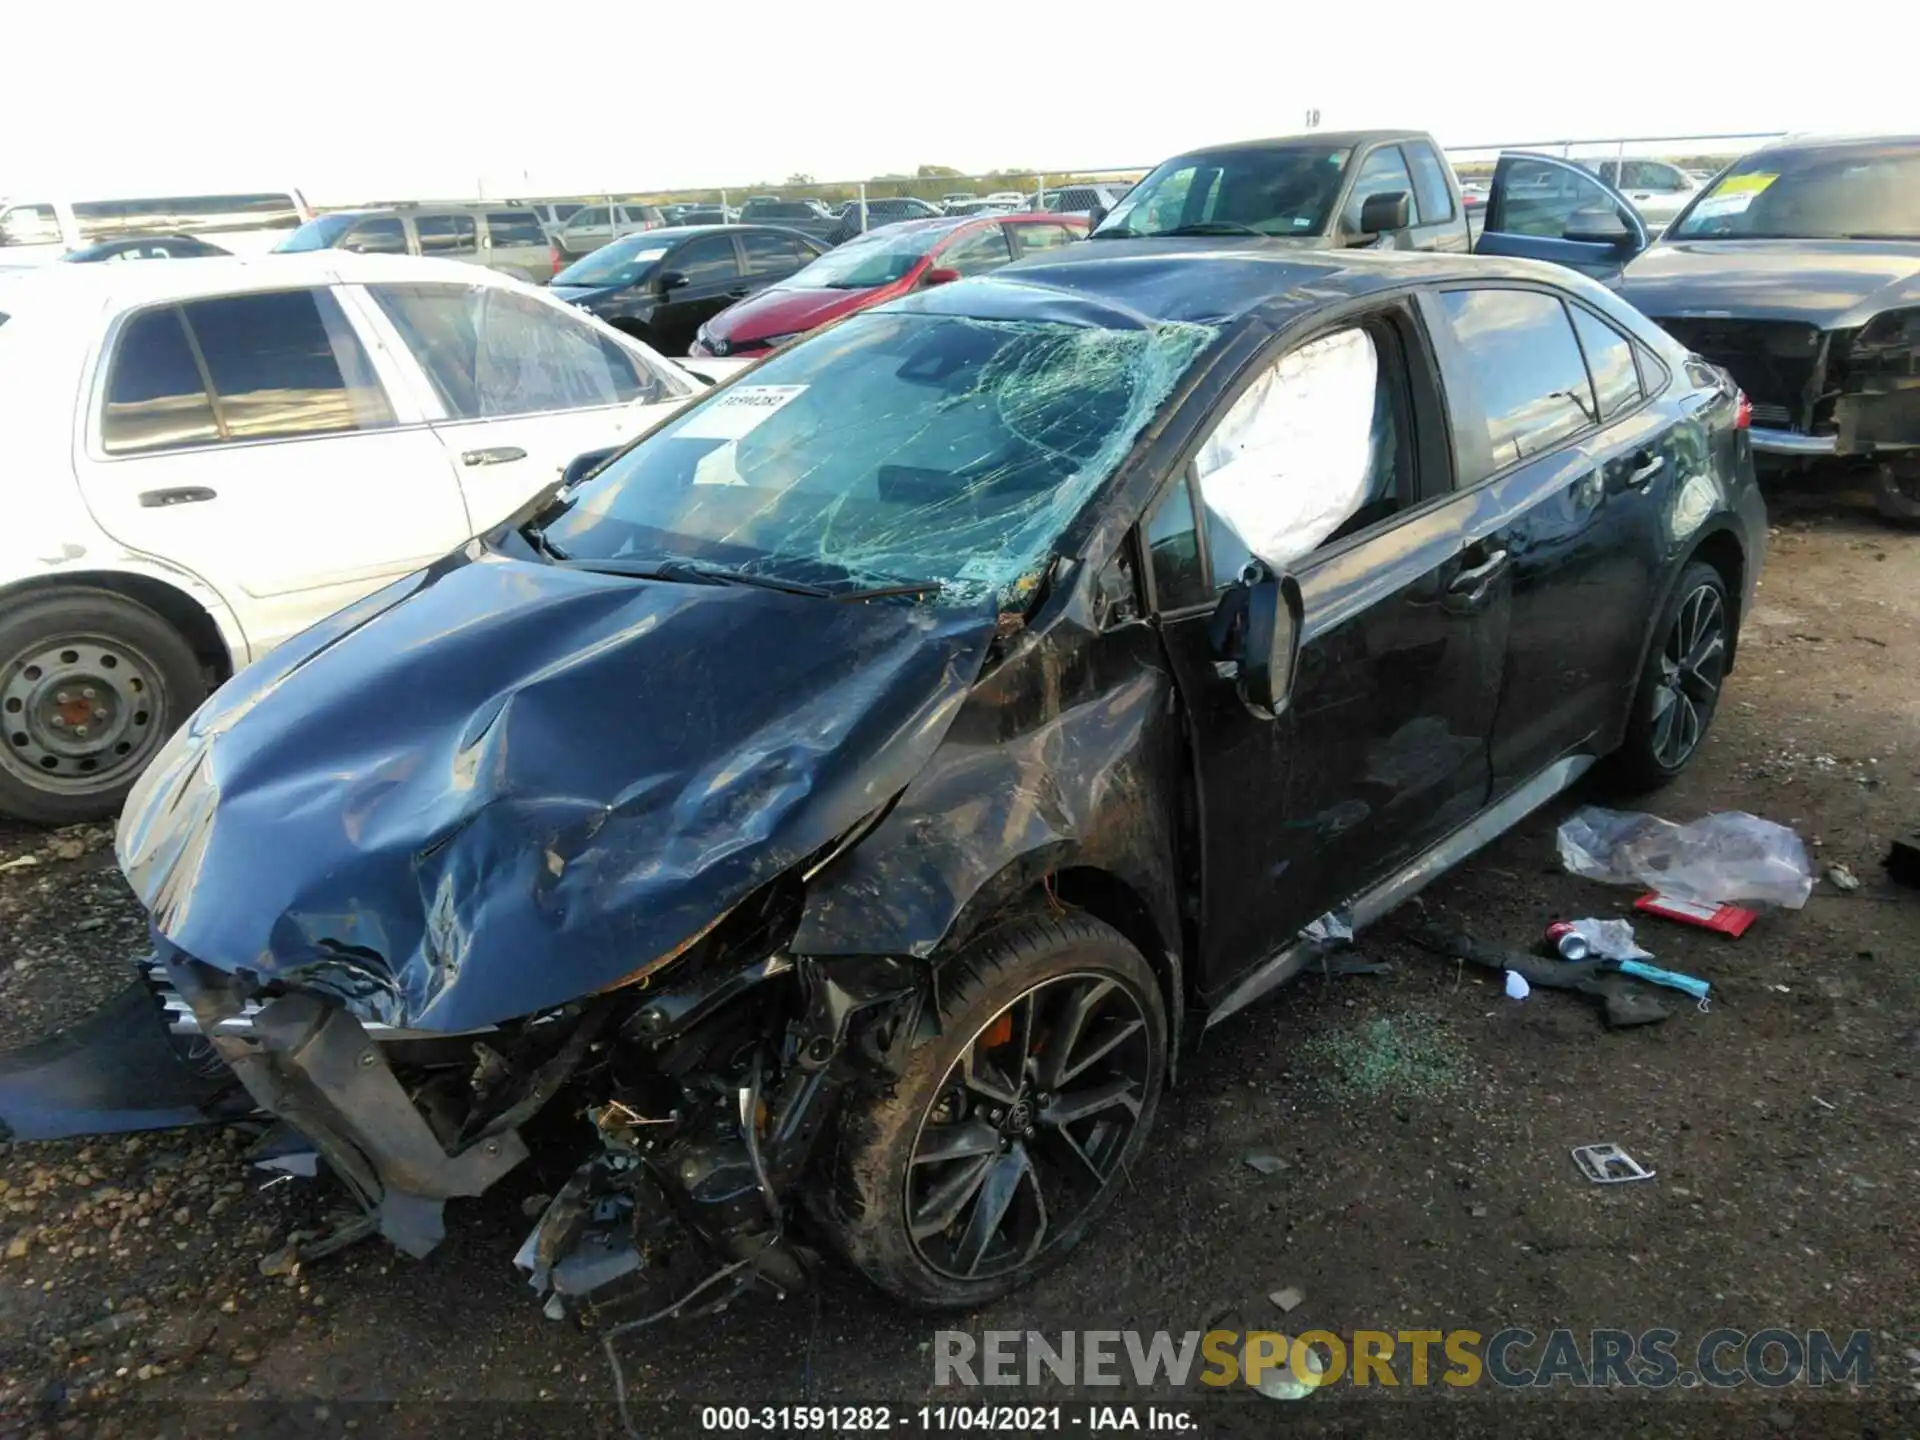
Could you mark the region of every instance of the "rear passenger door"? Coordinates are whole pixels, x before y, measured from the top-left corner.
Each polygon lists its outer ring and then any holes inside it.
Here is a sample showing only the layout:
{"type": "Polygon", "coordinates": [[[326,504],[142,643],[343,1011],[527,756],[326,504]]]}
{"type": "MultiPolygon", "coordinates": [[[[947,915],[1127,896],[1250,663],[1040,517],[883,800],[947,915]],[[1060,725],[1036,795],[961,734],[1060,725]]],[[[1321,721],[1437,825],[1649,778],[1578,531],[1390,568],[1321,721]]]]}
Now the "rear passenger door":
{"type": "Polygon", "coordinates": [[[1474,560],[1504,570],[1512,590],[1512,615],[1491,755],[1495,795],[1505,793],[1568,753],[1601,754],[1614,743],[1637,670],[1661,552],[1661,515],[1681,457],[1671,454],[1673,417],[1645,395],[1638,349],[1618,328],[1576,299],[1551,289],[1510,285],[1448,288],[1425,297],[1439,348],[1456,439],[1458,480],[1484,537],[1474,560]]]}
{"type": "Polygon", "coordinates": [[[473,215],[461,213],[423,214],[414,216],[414,226],[421,256],[475,263],[481,262],[478,228],[473,215]]]}
{"type": "Polygon", "coordinates": [[[116,541],[195,572],[229,602],[256,657],[281,640],[376,588],[445,554],[469,534],[466,509],[437,442],[407,393],[385,383],[348,311],[329,288],[303,288],[217,297],[135,310],[112,327],[102,350],[76,470],[89,509],[116,541]]]}
{"type": "Polygon", "coordinates": [[[1639,214],[1619,193],[1585,168],[1556,157],[1511,151],[1498,160],[1475,253],[1551,261],[1608,281],[1650,244],[1647,229],[1639,214]]]}
{"type": "Polygon", "coordinates": [[[425,391],[418,397],[465,498],[475,534],[497,524],[558,476],[579,453],[623,443],[685,400],[680,388],[616,337],[561,304],[502,285],[430,282],[347,287],[394,349],[418,360],[425,391]]]}
{"type": "Polygon", "coordinates": [[[502,210],[487,212],[484,217],[484,234],[480,237],[484,261],[490,268],[536,283],[548,280],[553,272],[547,240],[536,214],[529,210],[502,210]]]}

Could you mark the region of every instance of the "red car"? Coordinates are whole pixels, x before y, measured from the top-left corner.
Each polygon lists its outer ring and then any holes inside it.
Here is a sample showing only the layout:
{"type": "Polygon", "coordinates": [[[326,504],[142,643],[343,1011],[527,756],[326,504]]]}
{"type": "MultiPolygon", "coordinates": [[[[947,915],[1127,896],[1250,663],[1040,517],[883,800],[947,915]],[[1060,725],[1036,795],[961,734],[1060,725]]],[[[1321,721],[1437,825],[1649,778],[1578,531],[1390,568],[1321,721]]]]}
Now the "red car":
{"type": "Polygon", "coordinates": [[[690,351],[693,356],[755,355],[828,322],[922,288],[985,273],[1018,258],[1085,238],[1088,228],[1084,218],[1041,213],[956,217],[900,222],[860,235],[832,250],[788,278],[733,305],[701,325],[690,351]]]}

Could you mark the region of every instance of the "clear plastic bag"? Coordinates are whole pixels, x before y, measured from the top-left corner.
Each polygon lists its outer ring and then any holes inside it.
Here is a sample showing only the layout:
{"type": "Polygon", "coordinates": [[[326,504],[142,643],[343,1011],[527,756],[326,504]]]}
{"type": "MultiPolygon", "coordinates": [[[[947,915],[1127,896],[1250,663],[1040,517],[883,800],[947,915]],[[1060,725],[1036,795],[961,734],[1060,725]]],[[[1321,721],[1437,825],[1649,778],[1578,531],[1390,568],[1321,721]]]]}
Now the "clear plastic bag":
{"type": "Polygon", "coordinates": [[[1680,826],[1651,815],[1586,807],[1562,824],[1556,838],[1562,865],[1573,874],[1610,883],[1636,886],[1704,904],[1736,903],[1800,909],[1812,891],[1813,875],[1803,843],[1793,830],[1744,812],[1720,812],[1680,826]]]}

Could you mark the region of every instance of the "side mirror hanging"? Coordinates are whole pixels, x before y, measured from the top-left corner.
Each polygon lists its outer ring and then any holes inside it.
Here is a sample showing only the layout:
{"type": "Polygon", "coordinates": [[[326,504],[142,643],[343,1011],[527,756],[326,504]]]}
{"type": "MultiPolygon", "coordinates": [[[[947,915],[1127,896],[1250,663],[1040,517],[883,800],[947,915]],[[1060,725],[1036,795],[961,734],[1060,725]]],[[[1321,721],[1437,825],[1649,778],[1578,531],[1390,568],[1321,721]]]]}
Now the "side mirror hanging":
{"type": "Polygon", "coordinates": [[[1289,577],[1276,577],[1261,561],[1250,561],[1238,582],[1224,593],[1209,624],[1209,638],[1215,656],[1233,669],[1242,700],[1267,716],[1279,716],[1288,704],[1297,661],[1301,628],[1301,603],[1297,586],[1289,577]]]}

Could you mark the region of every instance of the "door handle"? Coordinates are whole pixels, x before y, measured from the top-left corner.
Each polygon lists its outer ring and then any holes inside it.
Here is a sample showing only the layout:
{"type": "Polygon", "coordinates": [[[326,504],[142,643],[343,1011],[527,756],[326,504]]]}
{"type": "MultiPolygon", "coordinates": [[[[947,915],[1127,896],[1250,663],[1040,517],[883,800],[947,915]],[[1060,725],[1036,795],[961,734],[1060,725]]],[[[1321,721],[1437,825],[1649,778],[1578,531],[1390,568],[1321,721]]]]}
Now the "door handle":
{"type": "Polygon", "coordinates": [[[464,466],[473,467],[507,463],[525,459],[528,453],[523,449],[515,446],[500,446],[463,452],[461,462],[464,466]]]}
{"type": "Polygon", "coordinates": [[[144,508],[163,508],[176,505],[209,501],[217,498],[217,492],[211,488],[189,486],[167,488],[142,492],[138,496],[138,502],[144,508]]]}
{"type": "Polygon", "coordinates": [[[1664,455],[1656,455],[1639,464],[1625,476],[1624,483],[1626,487],[1636,489],[1644,488],[1659,474],[1664,470],[1666,461],[1664,455]]]}
{"type": "Polygon", "coordinates": [[[1479,563],[1458,573],[1448,584],[1442,602],[1443,608],[1454,614],[1475,614],[1486,604],[1494,584],[1505,572],[1510,562],[1509,552],[1503,548],[1492,551],[1479,563]]]}

